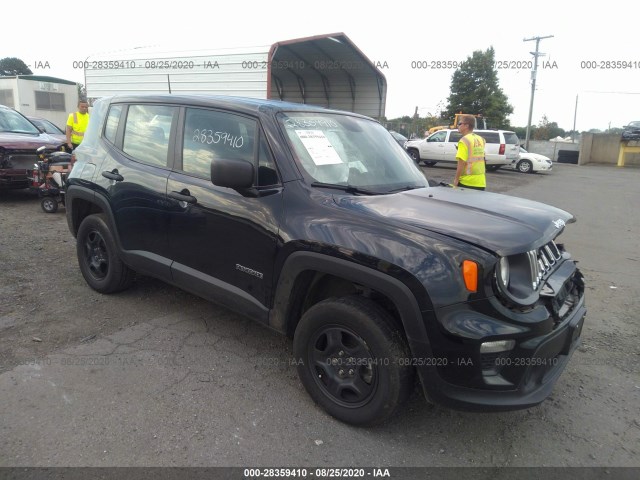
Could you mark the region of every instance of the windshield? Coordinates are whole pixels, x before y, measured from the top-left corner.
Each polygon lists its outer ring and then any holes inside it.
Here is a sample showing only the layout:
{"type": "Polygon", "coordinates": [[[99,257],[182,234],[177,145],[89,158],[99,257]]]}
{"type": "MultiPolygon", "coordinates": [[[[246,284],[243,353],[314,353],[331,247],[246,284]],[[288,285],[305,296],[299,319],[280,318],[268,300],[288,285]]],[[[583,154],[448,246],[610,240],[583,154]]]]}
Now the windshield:
{"type": "Polygon", "coordinates": [[[390,131],[391,135],[397,140],[403,141],[407,141],[408,140],[406,137],[399,133],[394,131],[390,131]]]}
{"type": "Polygon", "coordinates": [[[46,120],[42,119],[30,119],[36,126],[41,128],[45,133],[52,134],[56,134],[58,135],[65,133],[54,124],[46,120]]]}
{"type": "Polygon", "coordinates": [[[302,171],[311,182],[356,188],[361,191],[383,193],[414,188],[428,187],[428,183],[421,171],[384,127],[373,120],[338,114],[300,112],[280,114],[279,119],[302,171]]]}
{"type": "Polygon", "coordinates": [[[36,127],[24,117],[20,114],[12,110],[4,109],[0,109],[0,132],[22,133],[31,134],[38,134],[40,133],[36,127]]]}

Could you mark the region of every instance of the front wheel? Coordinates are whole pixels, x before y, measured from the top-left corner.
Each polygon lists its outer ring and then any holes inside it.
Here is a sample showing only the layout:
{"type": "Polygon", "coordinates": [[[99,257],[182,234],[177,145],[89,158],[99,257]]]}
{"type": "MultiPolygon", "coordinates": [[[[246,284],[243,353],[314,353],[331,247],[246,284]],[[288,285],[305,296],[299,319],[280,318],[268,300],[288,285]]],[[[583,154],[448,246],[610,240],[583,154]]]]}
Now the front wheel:
{"type": "Polygon", "coordinates": [[[528,160],[521,160],[517,165],[516,169],[522,173],[530,173],[532,170],[532,163],[528,160]]]}
{"type": "Polygon", "coordinates": [[[413,149],[409,150],[408,149],[408,153],[414,162],[419,165],[421,160],[420,157],[419,153],[417,150],[413,149]]]}
{"type": "Polygon", "coordinates": [[[53,197],[44,197],[41,202],[41,207],[45,213],[53,213],[57,212],[58,208],[58,204],[57,200],[53,197]]]}
{"type": "Polygon", "coordinates": [[[114,239],[103,214],[94,214],[85,218],[80,225],[77,236],[77,254],[80,270],[88,285],[95,290],[101,293],[113,293],[127,288],[132,284],[134,272],[130,269],[120,260],[114,239]]]}
{"type": "Polygon", "coordinates": [[[293,345],[294,355],[298,362],[298,373],[301,381],[314,401],[331,415],[344,422],[356,425],[372,425],[388,419],[410,394],[413,386],[414,371],[409,360],[409,351],[403,336],[388,313],[373,301],[357,296],[327,299],[313,306],[304,314],[295,332],[293,345]]]}

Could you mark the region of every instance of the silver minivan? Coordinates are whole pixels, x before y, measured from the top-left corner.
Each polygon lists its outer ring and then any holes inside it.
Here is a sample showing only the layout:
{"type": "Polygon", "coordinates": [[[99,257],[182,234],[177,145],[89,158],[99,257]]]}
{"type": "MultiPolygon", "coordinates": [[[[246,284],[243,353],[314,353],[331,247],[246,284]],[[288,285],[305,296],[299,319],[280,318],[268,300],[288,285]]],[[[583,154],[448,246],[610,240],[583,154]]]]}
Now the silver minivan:
{"type": "MultiPolygon", "coordinates": [[[[451,129],[446,129],[435,132],[425,139],[409,141],[406,145],[406,150],[416,163],[424,162],[428,166],[432,166],[439,162],[445,162],[456,163],[457,145],[461,137],[460,131],[451,129]]],[[[519,157],[519,140],[515,132],[503,130],[474,130],[475,133],[483,137],[486,142],[485,152],[487,169],[493,171],[503,166],[509,165],[519,157]]]]}

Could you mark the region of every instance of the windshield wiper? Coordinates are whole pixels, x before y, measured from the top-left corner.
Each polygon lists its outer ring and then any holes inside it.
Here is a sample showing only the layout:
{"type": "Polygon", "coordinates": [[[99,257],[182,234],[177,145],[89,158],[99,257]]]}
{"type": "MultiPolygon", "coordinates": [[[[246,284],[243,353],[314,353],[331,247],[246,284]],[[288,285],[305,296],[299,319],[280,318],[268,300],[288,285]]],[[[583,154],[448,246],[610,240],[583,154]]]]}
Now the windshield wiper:
{"type": "Polygon", "coordinates": [[[403,191],[407,191],[415,189],[425,188],[425,186],[423,185],[405,185],[405,186],[394,189],[389,190],[385,193],[393,193],[403,191]]]}
{"type": "Polygon", "coordinates": [[[327,183],[319,182],[312,182],[310,186],[317,187],[336,189],[341,190],[347,193],[355,194],[370,195],[380,195],[384,193],[360,188],[355,186],[349,185],[344,185],[327,183]]]}

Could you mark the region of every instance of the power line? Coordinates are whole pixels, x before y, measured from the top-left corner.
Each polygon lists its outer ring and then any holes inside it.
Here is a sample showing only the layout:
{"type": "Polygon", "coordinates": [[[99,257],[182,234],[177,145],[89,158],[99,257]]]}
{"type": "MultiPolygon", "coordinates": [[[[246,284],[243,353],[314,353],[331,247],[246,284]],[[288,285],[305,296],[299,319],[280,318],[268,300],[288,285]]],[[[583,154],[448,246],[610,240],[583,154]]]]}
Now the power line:
{"type": "Polygon", "coordinates": [[[590,90],[586,91],[583,91],[583,93],[596,93],[611,94],[615,94],[634,95],[640,95],[640,92],[629,92],[609,91],[595,91],[590,90]]]}

